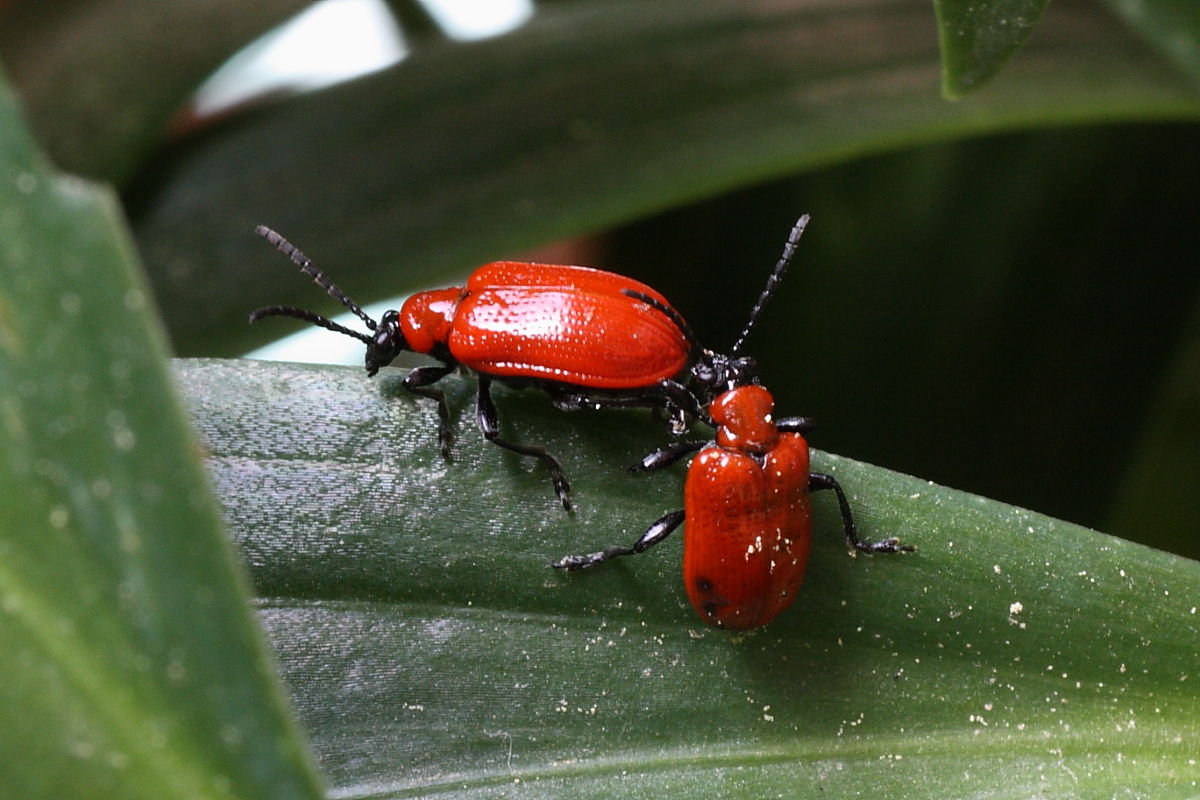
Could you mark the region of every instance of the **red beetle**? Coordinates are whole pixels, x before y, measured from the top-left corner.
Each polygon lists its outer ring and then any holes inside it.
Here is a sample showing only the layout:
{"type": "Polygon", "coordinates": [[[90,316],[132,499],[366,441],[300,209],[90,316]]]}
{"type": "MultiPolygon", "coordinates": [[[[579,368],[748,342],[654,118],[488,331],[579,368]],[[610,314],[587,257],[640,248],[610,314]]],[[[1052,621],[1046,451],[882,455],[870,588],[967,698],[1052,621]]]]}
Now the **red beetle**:
{"type": "Polygon", "coordinates": [[[569,571],[591,567],[615,557],[639,553],[660,542],[688,518],[683,563],[685,589],[694,608],[708,624],[740,630],[764,626],[792,603],[804,576],[812,533],[811,492],[832,489],[837,496],[847,543],[861,552],[890,553],[915,549],[892,538],[877,542],[863,541],[858,537],[849,503],[842,488],[831,475],[809,472],[809,448],[802,433],[812,425],[807,418],[772,419],[773,398],[766,388],[755,384],[733,387],[713,400],[709,413],[717,429],[715,441],[681,443],[652,452],[635,469],[653,471],[700,449],[689,468],[684,488],[684,509],[670,512],[652,524],[632,547],[615,546],[599,552],[564,558],[552,565],[569,571]]]}
{"type": "Polygon", "coordinates": [[[764,626],[792,603],[806,569],[812,530],[811,492],[832,489],[837,497],[847,542],[859,552],[890,553],[915,549],[892,538],[876,542],[859,540],[846,494],[831,475],[809,472],[809,448],[803,435],[811,426],[810,419],[798,417],[773,420],[773,395],[758,383],[753,360],[736,357],[787,267],[808,219],[807,214],[795,224],[782,256],[751,313],[750,320],[727,357],[708,353],[698,364],[711,372],[696,381],[701,387],[725,386],[709,403],[708,418],[716,430],[715,440],[682,442],[654,451],[633,469],[643,471],[662,468],[700,449],[690,466],[685,484],[683,509],[666,514],[650,526],[631,547],[616,546],[590,554],[565,557],[551,565],[566,570],[580,570],[620,556],[638,554],[664,539],[688,518],[683,567],[686,592],[696,612],[709,624],[739,630],[764,626]]]}
{"type": "Polygon", "coordinates": [[[438,403],[440,449],[447,456],[451,439],[450,414],[443,391],[431,385],[462,365],[478,374],[476,420],[487,440],[514,452],[539,458],[546,464],[563,507],[570,511],[569,484],[558,461],[541,446],[518,444],[500,438],[498,416],[489,390],[493,379],[517,386],[534,385],[548,392],[556,406],[568,411],[588,407],[653,407],[665,410],[675,432],[682,432],[689,417],[699,414],[699,403],[684,385],[697,348],[687,324],[659,293],[641,282],[612,273],[583,267],[505,262],[485,264],[470,276],[465,286],[421,292],[409,298],[398,311],[388,310],[377,324],[285,238],[261,225],[256,232],[276,246],[320,286],[362,320],[373,333],[364,335],[305,309],[283,306],[261,307],[250,314],[251,323],[269,316],[295,317],[360,340],[367,345],[365,365],[370,376],[406,350],[430,355],[442,364],[415,368],[403,380],[404,388],[438,403]]]}

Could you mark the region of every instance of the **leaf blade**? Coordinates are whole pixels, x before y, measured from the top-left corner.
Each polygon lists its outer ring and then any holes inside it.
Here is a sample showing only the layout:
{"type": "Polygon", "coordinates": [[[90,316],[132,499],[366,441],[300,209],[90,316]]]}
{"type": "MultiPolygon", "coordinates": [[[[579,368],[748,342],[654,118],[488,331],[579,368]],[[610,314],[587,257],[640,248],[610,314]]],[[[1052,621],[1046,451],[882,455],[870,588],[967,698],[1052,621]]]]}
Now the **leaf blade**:
{"type": "MultiPolygon", "coordinates": [[[[545,566],[554,557],[636,539],[644,525],[679,502],[681,472],[631,478],[621,468],[666,434],[644,414],[559,414],[535,393],[498,392],[498,402],[508,436],[550,446],[575,480],[579,510],[572,518],[560,512],[543,471],[482,443],[464,412],[450,465],[436,455],[433,409],[403,394],[393,369],[372,382],[353,369],[211,361],[178,362],[241,548],[253,565],[260,607],[325,773],[339,796],[483,795],[517,782],[533,793],[624,797],[650,787],[671,794],[823,796],[873,787],[880,796],[957,797],[986,785],[1012,798],[1043,792],[1111,793],[1119,788],[1185,798],[1198,774],[1187,744],[1198,734],[1194,655],[1200,636],[1194,589],[1200,565],[1018,509],[824,453],[816,463],[846,486],[865,536],[897,535],[921,549],[905,557],[847,557],[830,497],[817,498],[816,540],[808,578],[795,605],[757,635],[735,636],[704,627],[687,605],[677,573],[680,539],[597,570],[564,576],[545,566]]],[[[469,382],[448,379],[454,409],[469,403],[469,382]]]]}
{"type": "Polygon", "coordinates": [[[0,404],[4,445],[0,451],[0,636],[0,727],[20,734],[0,737],[4,790],[20,797],[315,797],[318,786],[297,730],[288,720],[261,636],[246,612],[242,587],[174,388],[165,371],[165,338],[148,313],[147,288],[138,273],[111,194],[50,170],[37,152],[5,87],[0,89],[0,261],[5,277],[0,290],[0,404]]]}
{"type": "Polygon", "coordinates": [[[1037,25],[1048,4],[1048,0],[995,0],[978,4],[962,0],[935,0],[934,7],[937,14],[942,65],[942,92],[949,99],[959,99],[990,81],[1022,46],[1037,25]]]}
{"type": "Polygon", "coordinates": [[[1152,0],[1140,3],[1127,0],[1106,0],[1106,4],[1135,28],[1166,58],[1188,75],[1194,83],[1200,84],[1200,8],[1186,0],[1152,0]]]}

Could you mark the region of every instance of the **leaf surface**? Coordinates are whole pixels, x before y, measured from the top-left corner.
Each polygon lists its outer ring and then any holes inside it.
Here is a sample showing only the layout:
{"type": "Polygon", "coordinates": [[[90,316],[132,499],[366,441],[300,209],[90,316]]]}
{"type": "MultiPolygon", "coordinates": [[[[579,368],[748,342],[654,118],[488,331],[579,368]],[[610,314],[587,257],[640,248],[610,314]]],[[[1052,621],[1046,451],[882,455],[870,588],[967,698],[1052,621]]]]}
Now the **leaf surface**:
{"type": "Polygon", "coordinates": [[[915,554],[853,558],[846,553],[832,496],[818,496],[813,560],[796,604],[759,633],[738,636],[706,627],[688,606],[679,580],[680,535],[644,554],[573,575],[547,568],[555,557],[633,541],[650,522],[680,502],[682,470],[632,477],[623,468],[669,437],[648,415],[631,412],[561,414],[536,392],[497,392],[506,437],[548,445],[575,480],[577,514],[563,514],[541,467],[485,444],[472,426],[470,384],[447,379],[459,435],[449,464],[436,455],[434,409],[404,393],[392,368],[373,381],[351,368],[187,360],[178,363],[235,536],[252,567],[261,612],[326,777],[337,797],[485,796],[517,790],[533,796],[824,797],[868,793],[878,797],[1193,795],[1200,771],[1194,759],[1200,716],[1196,652],[1200,647],[1200,565],[1025,511],[827,454],[818,454],[815,468],[832,472],[848,490],[865,536],[897,535],[920,548],[915,554]]]}
{"type": "Polygon", "coordinates": [[[246,608],[244,580],[227,541],[195,444],[166,367],[165,340],[113,197],[99,188],[56,173],[43,162],[21,124],[11,97],[0,85],[0,428],[0,731],[0,795],[16,798],[313,798],[321,795],[303,740],[283,698],[260,630],[246,608]]]}
{"type": "Polygon", "coordinates": [[[1034,30],[1049,0],[985,0],[979,3],[968,0],[935,0],[934,6],[937,13],[942,64],[943,94],[952,99],[957,99],[984,84],[994,77],[1024,43],[1034,30]]]}

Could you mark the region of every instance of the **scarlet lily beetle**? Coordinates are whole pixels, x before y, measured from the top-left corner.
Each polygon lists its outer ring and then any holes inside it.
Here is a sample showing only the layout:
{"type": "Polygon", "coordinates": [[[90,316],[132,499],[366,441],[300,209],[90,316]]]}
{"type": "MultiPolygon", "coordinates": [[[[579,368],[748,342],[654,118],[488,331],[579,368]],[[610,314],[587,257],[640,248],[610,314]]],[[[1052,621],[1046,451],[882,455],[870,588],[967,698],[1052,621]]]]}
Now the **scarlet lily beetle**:
{"type": "Polygon", "coordinates": [[[809,472],[809,449],[803,434],[812,426],[808,418],[772,419],[773,396],[757,382],[749,363],[735,357],[782,274],[809,217],[805,216],[795,226],[781,261],[751,314],[751,320],[725,362],[726,388],[711,401],[707,415],[716,429],[715,439],[677,443],[652,452],[632,469],[642,471],[657,470],[699,450],[689,468],[684,490],[684,509],[668,513],[653,523],[632,546],[616,546],[590,554],[565,557],[551,566],[568,570],[586,569],[617,557],[640,553],[664,539],[687,519],[683,569],[686,593],[697,614],[711,625],[740,630],[764,626],[793,602],[806,568],[812,534],[811,492],[826,490],[835,491],[848,544],[859,552],[890,553],[915,549],[892,538],[874,542],[859,539],[847,497],[832,475],[809,472]]]}
{"type": "Polygon", "coordinates": [[[493,380],[516,386],[536,386],[546,391],[556,406],[565,410],[607,407],[654,407],[666,411],[674,431],[682,432],[689,417],[701,413],[696,399],[679,379],[687,380],[695,349],[695,339],[684,320],[657,291],[642,283],[613,273],[582,267],[496,261],[476,269],[464,286],[421,292],[409,298],[398,311],[388,310],[377,323],[293,245],[268,227],[260,226],[255,231],[291,259],[313,281],[365,323],[371,334],[360,333],[308,310],[287,306],[266,306],[250,313],[252,323],[269,316],[294,317],[365,342],[365,368],[371,377],[406,350],[430,355],[441,365],[414,368],[403,380],[404,389],[438,403],[440,452],[447,457],[451,441],[450,414],[443,391],[432,385],[462,365],[478,375],[476,422],[487,440],[510,451],[540,459],[547,467],[563,508],[570,510],[569,483],[558,460],[540,446],[515,443],[500,438],[497,411],[489,391],[493,380]]]}

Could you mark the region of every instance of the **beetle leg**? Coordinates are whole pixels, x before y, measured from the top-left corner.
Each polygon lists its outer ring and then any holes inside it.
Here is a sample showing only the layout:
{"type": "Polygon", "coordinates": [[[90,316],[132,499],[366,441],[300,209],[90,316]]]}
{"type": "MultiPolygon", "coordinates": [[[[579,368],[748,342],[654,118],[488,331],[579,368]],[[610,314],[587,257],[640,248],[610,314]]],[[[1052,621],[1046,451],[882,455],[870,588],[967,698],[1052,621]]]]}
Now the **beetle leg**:
{"type": "Polygon", "coordinates": [[[641,553],[664,539],[684,521],[685,511],[681,509],[666,514],[651,525],[632,547],[614,546],[601,551],[583,555],[568,556],[551,563],[551,567],[572,571],[580,570],[600,564],[613,558],[641,553]]]}
{"type": "Polygon", "coordinates": [[[667,415],[671,433],[677,436],[683,434],[688,426],[690,419],[707,419],[706,415],[701,411],[698,399],[684,386],[675,380],[665,379],[657,386],[662,394],[664,401],[663,407],[667,415]]]}
{"type": "Polygon", "coordinates": [[[814,418],[804,417],[788,417],[773,421],[780,432],[806,434],[813,430],[816,425],[814,418]]]}
{"type": "Polygon", "coordinates": [[[547,466],[556,492],[565,510],[569,511],[573,510],[569,497],[570,485],[559,462],[542,447],[534,445],[523,445],[500,439],[498,413],[490,393],[490,377],[479,375],[476,411],[477,422],[485,438],[492,443],[516,453],[540,458],[547,466]]]}
{"type": "Polygon", "coordinates": [[[628,469],[632,472],[647,472],[665,467],[691,454],[709,444],[709,440],[695,440],[691,441],[677,442],[660,448],[645,456],[642,461],[628,469]]]}
{"type": "Polygon", "coordinates": [[[437,404],[439,419],[439,449],[442,456],[448,459],[452,437],[452,432],[450,424],[450,412],[443,391],[430,385],[452,372],[457,367],[456,363],[445,365],[418,367],[411,370],[402,383],[403,387],[411,393],[434,400],[437,404]]]}
{"type": "Polygon", "coordinates": [[[638,408],[652,405],[643,398],[635,396],[610,395],[593,395],[584,390],[556,390],[546,389],[551,396],[551,401],[556,408],[563,411],[597,410],[607,408],[638,408]]]}
{"type": "Polygon", "coordinates": [[[666,379],[657,384],[638,390],[632,390],[628,393],[603,393],[591,394],[585,389],[571,389],[547,386],[546,390],[556,408],[563,411],[594,410],[605,408],[646,408],[659,409],[666,414],[672,433],[679,436],[685,430],[690,419],[702,417],[697,399],[688,389],[677,381],[666,379]]]}
{"type": "Polygon", "coordinates": [[[858,537],[849,503],[840,485],[831,475],[819,473],[809,473],[809,487],[812,492],[831,489],[835,491],[841,514],[847,543],[858,551],[872,553],[893,553],[901,551],[915,551],[914,545],[901,545],[899,539],[892,537],[879,541],[862,541],[858,537]]]}

